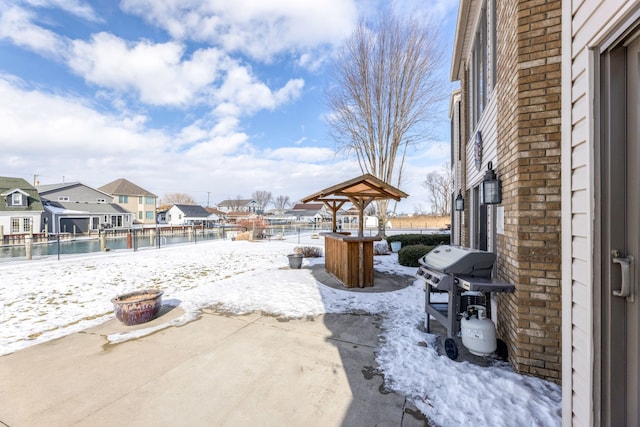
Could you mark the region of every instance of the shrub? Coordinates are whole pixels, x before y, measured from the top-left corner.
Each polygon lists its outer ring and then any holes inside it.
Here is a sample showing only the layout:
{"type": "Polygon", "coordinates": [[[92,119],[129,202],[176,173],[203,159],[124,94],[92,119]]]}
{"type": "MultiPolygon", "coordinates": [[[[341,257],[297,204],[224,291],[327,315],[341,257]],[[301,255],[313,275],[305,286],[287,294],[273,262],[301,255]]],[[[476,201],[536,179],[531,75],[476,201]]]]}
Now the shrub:
{"type": "Polygon", "coordinates": [[[245,240],[254,240],[261,239],[264,235],[267,224],[263,219],[247,219],[245,220],[241,220],[238,225],[246,230],[246,233],[248,233],[248,238],[245,240]]]}
{"type": "Polygon", "coordinates": [[[322,255],[322,248],[318,247],[310,246],[299,246],[294,248],[294,253],[298,254],[302,254],[304,258],[317,257],[321,257],[322,255]]]}
{"type": "Polygon", "coordinates": [[[419,259],[430,251],[435,247],[431,245],[430,246],[417,244],[419,245],[411,245],[403,247],[398,251],[398,264],[409,267],[419,267],[419,259]]]}
{"type": "Polygon", "coordinates": [[[401,234],[397,235],[386,236],[386,239],[389,244],[396,241],[401,242],[403,247],[414,245],[436,246],[440,244],[450,244],[450,234],[401,234]]]}
{"type": "Polygon", "coordinates": [[[252,233],[247,231],[247,232],[238,233],[235,237],[236,240],[250,240],[252,235],[252,233]]]}

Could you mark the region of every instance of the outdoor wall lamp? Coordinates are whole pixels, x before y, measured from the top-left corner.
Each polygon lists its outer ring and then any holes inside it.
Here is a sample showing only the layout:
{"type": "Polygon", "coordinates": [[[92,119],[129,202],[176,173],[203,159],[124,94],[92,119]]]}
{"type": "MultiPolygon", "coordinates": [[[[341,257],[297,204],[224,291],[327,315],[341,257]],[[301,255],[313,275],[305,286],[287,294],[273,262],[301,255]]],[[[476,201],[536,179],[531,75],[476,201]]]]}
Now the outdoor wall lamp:
{"type": "Polygon", "coordinates": [[[493,169],[492,162],[488,162],[488,169],[485,173],[483,180],[481,183],[481,204],[500,204],[502,200],[501,193],[501,181],[497,177],[493,169]]]}
{"type": "Polygon", "coordinates": [[[464,209],[464,200],[461,194],[461,190],[459,190],[459,193],[455,200],[455,210],[458,211],[463,211],[464,209]]]}

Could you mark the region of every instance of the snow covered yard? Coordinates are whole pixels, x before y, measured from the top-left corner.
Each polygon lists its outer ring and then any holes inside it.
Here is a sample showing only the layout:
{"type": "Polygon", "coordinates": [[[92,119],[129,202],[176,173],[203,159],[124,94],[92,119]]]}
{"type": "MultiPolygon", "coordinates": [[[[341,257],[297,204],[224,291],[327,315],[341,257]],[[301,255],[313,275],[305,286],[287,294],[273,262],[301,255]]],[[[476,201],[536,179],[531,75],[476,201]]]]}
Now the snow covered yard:
{"type": "MultiPolygon", "coordinates": [[[[366,312],[380,314],[385,318],[384,329],[377,352],[377,361],[389,389],[409,398],[434,424],[448,426],[471,424],[486,426],[516,426],[523,425],[552,426],[561,424],[561,390],[559,386],[539,379],[518,375],[505,363],[496,363],[488,367],[480,367],[467,362],[454,362],[434,350],[436,336],[419,331],[424,314],[422,285],[417,280],[412,287],[389,293],[357,293],[328,287],[318,283],[307,269],[289,270],[287,256],[296,245],[285,241],[258,242],[230,241],[213,241],[132,252],[128,251],[89,255],[71,258],[0,263],[0,355],[78,331],[113,318],[113,307],[110,301],[116,295],[149,287],[163,289],[165,304],[179,305],[185,314],[163,325],[110,336],[109,340],[115,343],[153,332],[159,328],[188,322],[196,318],[202,309],[211,307],[237,314],[259,311],[276,315],[298,318],[328,313],[366,312]]],[[[396,254],[375,257],[375,270],[410,275],[416,270],[398,265],[396,254]]],[[[323,258],[305,259],[305,265],[324,262],[323,258]]],[[[313,240],[312,245],[322,244],[322,240],[313,240]]]]}

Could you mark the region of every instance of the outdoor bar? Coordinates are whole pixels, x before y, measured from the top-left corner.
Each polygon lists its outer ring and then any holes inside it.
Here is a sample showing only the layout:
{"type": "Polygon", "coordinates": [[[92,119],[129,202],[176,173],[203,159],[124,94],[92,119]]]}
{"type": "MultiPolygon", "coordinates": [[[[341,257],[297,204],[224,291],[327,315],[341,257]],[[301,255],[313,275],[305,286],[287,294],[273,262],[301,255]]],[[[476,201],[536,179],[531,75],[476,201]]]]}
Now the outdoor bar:
{"type": "Polygon", "coordinates": [[[373,200],[393,199],[397,201],[409,195],[369,174],[358,177],[328,188],[302,199],[302,203],[317,202],[322,202],[332,211],[332,233],[320,233],[325,239],[325,266],[326,270],[340,280],[344,286],[349,288],[374,286],[373,262],[374,248],[374,242],[383,239],[379,236],[364,237],[364,210],[373,200]],[[338,232],[337,227],[337,213],[346,202],[351,202],[359,211],[358,236],[352,236],[348,233],[338,232]]]}

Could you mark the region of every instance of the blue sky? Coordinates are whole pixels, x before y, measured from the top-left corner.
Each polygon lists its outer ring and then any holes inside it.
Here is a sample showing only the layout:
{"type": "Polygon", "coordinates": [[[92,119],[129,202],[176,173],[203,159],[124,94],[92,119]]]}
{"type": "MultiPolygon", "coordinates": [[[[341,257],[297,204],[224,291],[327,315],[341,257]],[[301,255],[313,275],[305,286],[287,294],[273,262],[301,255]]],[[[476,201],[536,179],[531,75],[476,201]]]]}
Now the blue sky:
{"type": "MultiPolygon", "coordinates": [[[[268,0],[199,1],[191,0],[35,0],[13,1],[0,0],[0,147],[0,175],[20,177],[43,184],[80,181],[95,188],[123,177],[160,196],[177,192],[188,194],[202,206],[241,196],[248,199],[255,190],[271,191],[273,196],[286,195],[295,200],[361,174],[357,163],[336,152],[324,120],[329,113],[323,96],[335,49],[349,36],[361,18],[373,14],[385,2],[376,0],[268,0]]],[[[434,136],[409,153],[402,190],[411,195],[397,209],[408,214],[428,207],[427,191],[421,185],[429,171],[439,170],[449,158],[448,100],[442,104],[442,116],[433,121],[434,136]]],[[[442,24],[443,84],[453,87],[448,80],[458,1],[454,0],[407,0],[397,3],[423,11],[426,18],[442,24]]]]}

